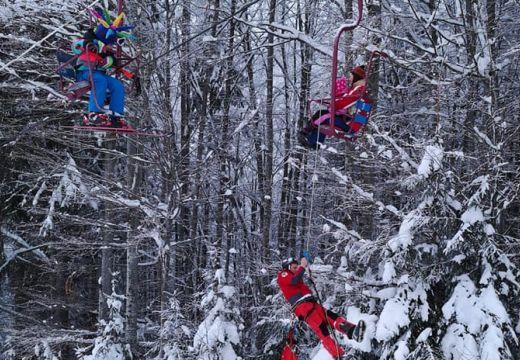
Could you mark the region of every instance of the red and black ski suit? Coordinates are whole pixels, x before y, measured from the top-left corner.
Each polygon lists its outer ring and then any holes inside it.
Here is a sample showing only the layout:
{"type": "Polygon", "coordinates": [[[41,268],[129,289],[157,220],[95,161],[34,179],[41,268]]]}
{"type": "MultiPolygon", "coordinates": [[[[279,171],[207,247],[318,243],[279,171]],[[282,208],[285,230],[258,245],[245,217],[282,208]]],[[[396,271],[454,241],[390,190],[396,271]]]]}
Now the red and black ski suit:
{"type": "Polygon", "coordinates": [[[345,351],[334,341],[329,329],[334,329],[346,334],[356,326],[349,322],[344,318],[333,312],[325,308],[317,302],[308,286],[304,283],[303,278],[305,268],[300,265],[294,273],[285,269],[279,272],[277,276],[277,282],[285,298],[291,305],[294,312],[299,319],[307,323],[309,327],[313,330],[323,343],[323,345],[332,356],[337,357],[342,355],[345,351]]]}

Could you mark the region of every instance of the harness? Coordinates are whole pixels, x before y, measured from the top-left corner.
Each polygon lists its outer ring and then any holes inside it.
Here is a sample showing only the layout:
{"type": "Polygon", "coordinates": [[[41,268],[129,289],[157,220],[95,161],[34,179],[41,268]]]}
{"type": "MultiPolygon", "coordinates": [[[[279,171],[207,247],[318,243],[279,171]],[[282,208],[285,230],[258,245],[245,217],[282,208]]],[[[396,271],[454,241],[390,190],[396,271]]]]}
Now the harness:
{"type": "Polygon", "coordinates": [[[312,295],[308,295],[303,297],[296,302],[296,303],[292,305],[291,309],[294,313],[295,311],[297,306],[301,305],[303,303],[307,302],[311,302],[313,305],[311,309],[303,316],[298,316],[299,320],[304,321],[306,320],[315,309],[317,304],[316,298],[312,295]]]}

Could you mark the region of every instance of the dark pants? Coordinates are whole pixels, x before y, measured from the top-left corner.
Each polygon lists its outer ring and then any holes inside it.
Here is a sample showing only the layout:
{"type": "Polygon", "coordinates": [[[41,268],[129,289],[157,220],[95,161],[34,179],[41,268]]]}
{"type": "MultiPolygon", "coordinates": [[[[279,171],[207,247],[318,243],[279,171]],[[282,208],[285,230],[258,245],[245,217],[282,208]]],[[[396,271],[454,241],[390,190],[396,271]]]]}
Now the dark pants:
{"type": "MultiPolygon", "coordinates": [[[[330,112],[327,110],[319,110],[313,115],[311,119],[311,123],[305,127],[304,131],[307,135],[308,144],[312,146],[316,146],[318,142],[322,144],[325,140],[326,136],[320,133],[317,126],[312,123],[316,120],[322,116],[327,114],[330,112]]],[[[339,128],[345,132],[349,132],[351,130],[347,123],[349,119],[346,115],[336,115],[334,123],[335,127],[339,128]]],[[[323,126],[330,123],[330,117],[322,122],[323,126]]]]}

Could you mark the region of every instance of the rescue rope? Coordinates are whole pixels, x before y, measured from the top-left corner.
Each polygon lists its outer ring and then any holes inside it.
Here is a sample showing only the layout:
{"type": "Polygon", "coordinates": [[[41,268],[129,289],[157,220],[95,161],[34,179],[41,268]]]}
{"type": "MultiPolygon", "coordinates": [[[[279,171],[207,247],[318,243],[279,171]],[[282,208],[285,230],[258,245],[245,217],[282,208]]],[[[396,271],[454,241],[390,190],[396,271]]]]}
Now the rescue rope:
{"type": "Polygon", "coordinates": [[[330,325],[329,321],[329,317],[321,299],[321,297],[315,283],[311,272],[310,268],[310,266],[308,270],[309,274],[309,280],[313,288],[316,295],[316,301],[321,308],[326,324],[328,331],[329,329],[330,336],[332,336],[336,345],[336,349],[339,353],[340,346],[338,342],[338,339],[336,335],[334,327],[330,325]]]}
{"type": "MultiPolygon", "coordinates": [[[[316,145],[314,151],[314,161],[313,170],[311,178],[312,185],[311,186],[311,195],[309,211],[308,223],[307,238],[305,247],[305,251],[309,253],[309,248],[311,232],[312,222],[312,216],[314,205],[315,181],[317,165],[318,158],[320,147],[319,143],[317,138],[316,145]]],[[[319,138],[321,123],[319,123],[317,130],[317,137],[319,138]]]]}

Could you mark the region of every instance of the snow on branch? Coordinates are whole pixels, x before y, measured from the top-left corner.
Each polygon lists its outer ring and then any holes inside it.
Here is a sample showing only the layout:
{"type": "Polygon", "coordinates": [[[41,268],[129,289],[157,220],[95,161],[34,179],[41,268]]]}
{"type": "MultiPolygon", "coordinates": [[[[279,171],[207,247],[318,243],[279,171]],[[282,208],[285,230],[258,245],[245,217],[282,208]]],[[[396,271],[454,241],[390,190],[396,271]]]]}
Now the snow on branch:
{"type": "Polygon", "coordinates": [[[422,201],[417,208],[409,212],[404,218],[401,224],[397,235],[390,239],[387,244],[394,253],[401,249],[406,250],[412,243],[415,231],[429,221],[429,217],[424,214],[424,210],[432,204],[433,198],[428,197],[422,201]]]}
{"type": "MultiPolygon", "coordinates": [[[[38,248],[40,248],[47,245],[32,246],[20,236],[4,227],[0,227],[0,233],[10,239],[22,246],[23,250],[15,251],[13,255],[8,257],[8,261],[21,253],[30,251],[34,251],[34,254],[46,263],[48,264],[52,263],[45,253],[38,248]]],[[[0,273],[3,266],[3,264],[0,268],[0,273]]]]}
{"type": "MultiPolygon", "coordinates": [[[[243,327],[239,309],[236,305],[236,290],[233,286],[225,285],[221,286],[217,284],[217,291],[210,290],[208,294],[202,300],[201,306],[205,307],[211,304],[214,305],[208,312],[204,321],[200,324],[194,337],[192,350],[198,353],[197,359],[208,360],[217,358],[221,359],[236,360],[240,359],[235,350],[240,346],[240,334],[243,327]],[[211,356],[216,354],[216,357],[211,356]]],[[[223,275],[218,272],[214,275],[217,279],[223,275]]]]}
{"type": "Polygon", "coordinates": [[[503,143],[499,143],[495,145],[487,135],[482,132],[475,126],[473,129],[475,132],[488,146],[497,151],[501,151],[503,143]]]}
{"type": "Polygon", "coordinates": [[[327,56],[332,57],[330,46],[325,46],[317,42],[311,37],[304,33],[292,27],[277,23],[256,22],[246,21],[243,19],[235,17],[235,19],[253,28],[260,29],[268,33],[270,33],[281,39],[290,40],[297,40],[301,42],[306,44],[317,51],[327,56]],[[279,30],[274,32],[273,29],[279,30]]]}
{"type": "Polygon", "coordinates": [[[396,291],[396,295],[386,302],[379,318],[376,328],[375,338],[379,341],[387,341],[400,333],[402,328],[407,328],[411,323],[413,318],[418,317],[423,321],[427,321],[430,311],[427,299],[427,294],[428,286],[422,283],[414,284],[411,280],[410,283],[401,285],[396,291]]]}
{"type": "MultiPolygon", "coordinates": [[[[94,209],[98,209],[98,203],[91,197],[90,192],[86,185],[83,183],[81,174],[77,168],[76,164],[72,157],[69,154],[69,160],[62,173],[57,174],[55,175],[61,177],[58,186],[54,189],[48,202],[49,207],[47,213],[47,215],[40,228],[40,235],[44,237],[47,235],[48,230],[53,229],[53,220],[56,203],[61,207],[66,207],[73,201],[78,200],[78,193],[82,195],[83,199],[80,203],[87,202],[94,209]]],[[[44,181],[41,188],[38,192],[32,205],[35,206],[43,188],[47,187],[44,181]]]]}
{"type": "Polygon", "coordinates": [[[412,186],[419,182],[428,179],[431,174],[441,169],[442,167],[442,161],[444,157],[444,150],[441,146],[437,145],[428,145],[426,149],[420,164],[417,167],[417,173],[409,177],[407,181],[412,186]]]}
{"type": "Polygon", "coordinates": [[[331,170],[333,174],[339,178],[341,184],[350,184],[355,192],[359,195],[364,199],[378,206],[379,209],[384,209],[388,211],[399,218],[403,216],[397,209],[397,208],[391,205],[386,205],[380,201],[374,199],[374,197],[372,193],[367,192],[357,185],[353,183],[347,176],[342,173],[337,169],[333,167],[331,170]]]}
{"type": "Polygon", "coordinates": [[[371,123],[371,127],[385,140],[391,144],[397,151],[405,161],[415,168],[418,168],[418,165],[403,148],[399,146],[393,138],[386,134],[383,134],[375,123],[371,123]]]}
{"type": "MultiPolygon", "coordinates": [[[[457,232],[451,239],[447,241],[446,247],[443,253],[447,253],[451,250],[458,244],[464,240],[463,236],[470,227],[477,223],[485,223],[486,218],[480,206],[480,200],[489,190],[489,176],[480,176],[471,183],[471,185],[480,185],[476,191],[466,202],[466,209],[460,218],[462,223],[457,232]]],[[[489,225],[485,224],[486,231],[490,234],[494,232],[493,228],[489,225]]]]}
{"type": "Polygon", "coordinates": [[[502,330],[502,326],[506,326],[514,337],[516,337],[512,330],[510,318],[504,306],[500,300],[492,284],[480,289],[478,289],[468,275],[462,275],[456,279],[457,283],[450,298],[442,308],[444,319],[450,324],[441,343],[442,349],[446,358],[460,358],[461,354],[470,355],[475,358],[502,360],[502,351],[507,348],[504,339],[505,335],[502,330]]]}

